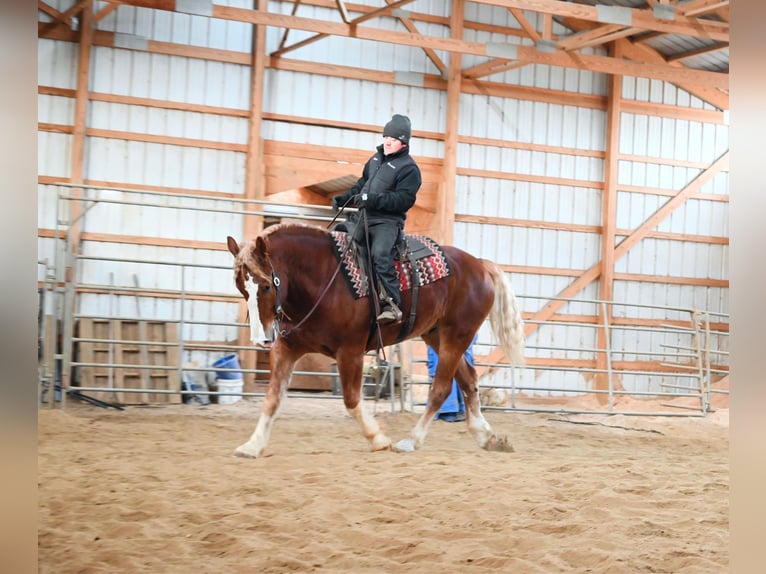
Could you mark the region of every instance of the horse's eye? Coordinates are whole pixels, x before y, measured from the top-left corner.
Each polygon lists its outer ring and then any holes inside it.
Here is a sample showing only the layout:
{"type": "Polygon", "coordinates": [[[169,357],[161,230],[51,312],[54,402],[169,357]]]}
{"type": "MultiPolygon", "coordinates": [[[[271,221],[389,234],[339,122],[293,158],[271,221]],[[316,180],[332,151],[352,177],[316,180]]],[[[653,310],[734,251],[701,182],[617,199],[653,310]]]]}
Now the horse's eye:
{"type": "Polygon", "coordinates": [[[261,287],[262,292],[267,292],[271,290],[271,286],[267,284],[262,286],[261,287]]]}

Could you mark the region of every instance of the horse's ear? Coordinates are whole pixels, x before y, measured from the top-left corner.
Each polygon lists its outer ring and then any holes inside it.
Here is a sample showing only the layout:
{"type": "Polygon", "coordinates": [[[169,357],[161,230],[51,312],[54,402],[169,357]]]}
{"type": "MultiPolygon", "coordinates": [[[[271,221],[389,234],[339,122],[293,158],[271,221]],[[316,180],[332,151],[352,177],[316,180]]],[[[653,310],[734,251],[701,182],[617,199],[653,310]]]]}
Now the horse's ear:
{"type": "Polygon", "coordinates": [[[259,235],[256,239],[256,250],[259,254],[264,255],[265,255],[267,250],[267,246],[265,240],[259,235]]]}
{"type": "Polygon", "coordinates": [[[229,250],[235,258],[238,254],[240,250],[240,248],[238,244],[235,239],[230,236],[227,236],[227,245],[229,250]]]}

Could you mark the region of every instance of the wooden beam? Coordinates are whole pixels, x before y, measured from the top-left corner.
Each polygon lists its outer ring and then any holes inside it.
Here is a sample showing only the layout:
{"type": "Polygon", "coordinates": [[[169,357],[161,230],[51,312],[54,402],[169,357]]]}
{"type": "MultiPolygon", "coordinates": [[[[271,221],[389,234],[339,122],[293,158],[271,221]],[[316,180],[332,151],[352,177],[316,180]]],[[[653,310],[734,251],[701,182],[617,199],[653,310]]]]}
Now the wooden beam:
{"type": "MultiPolygon", "coordinates": [[[[423,49],[426,55],[434,65],[442,76],[447,72],[447,67],[438,55],[435,50],[425,47],[423,49]]],[[[398,18],[408,31],[412,33],[418,33],[418,30],[412,19],[399,15],[398,18]]],[[[393,0],[385,0],[389,6],[393,5],[393,0]]]]}
{"type": "MultiPolygon", "coordinates": [[[[468,78],[464,69],[462,87],[463,93],[512,98],[605,110],[605,97],[578,93],[575,103],[570,92],[512,85],[495,82],[484,82],[468,78]]],[[[393,84],[397,83],[394,73],[281,58],[271,58],[267,67],[274,69],[393,84]]],[[[189,46],[149,40],[146,52],[195,58],[250,66],[247,54],[225,50],[189,46]]],[[[721,124],[725,121],[722,112],[626,101],[625,105],[626,111],[721,124]]],[[[698,89],[680,84],[684,89],[722,109],[728,109],[728,95],[721,91],[698,89]]],[[[39,28],[39,36],[64,41],[76,41],[76,33],[68,29],[57,28],[46,32],[39,28]]],[[[446,91],[446,82],[441,75],[424,74],[424,88],[446,91]]],[[[96,31],[93,44],[101,46],[113,46],[114,34],[106,31],[96,31]]],[[[222,110],[209,110],[210,113],[220,113],[228,115],[248,114],[245,110],[232,110],[227,114],[222,110]]],[[[651,49],[640,47],[641,54],[634,52],[632,57],[651,57],[651,49]]],[[[53,95],[68,95],[63,89],[46,88],[53,95]],[[61,93],[53,93],[57,89],[61,93]]],[[[624,47],[629,53],[635,45],[628,43],[624,47]]],[[[189,105],[186,109],[198,111],[194,106],[189,105]]],[[[498,66],[496,61],[491,61],[490,67],[498,66]]],[[[102,97],[92,93],[93,100],[102,97]]],[[[170,104],[174,109],[184,109],[170,104]]]]}
{"type": "Polygon", "coordinates": [[[654,17],[652,10],[646,9],[636,9],[618,6],[594,6],[558,0],[475,0],[479,3],[509,8],[515,8],[548,14],[553,16],[566,17],[593,22],[606,23],[611,19],[617,19],[624,20],[627,25],[649,31],[654,31],[729,42],[729,24],[705,19],[694,19],[683,16],[677,15],[672,19],[661,19],[654,17]]]}
{"type": "MultiPolygon", "coordinates": [[[[722,110],[729,110],[729,101],[728,86],[725,89],[694,85],[687,84],[681,76],[675,80],[668,80],[672,83],[722,110]]],[[[622,53],[626,57],[639,62],[645,62],[660,63],[676,69],[684,69],[681,63],[677,62],[667,62],[662,55],[647,46],[637,43],[632,42],[627,39],[620,39],[622,53]]]]}
{"type": "MultiPolygon", "coordinates": [[[[82,8],[82,15],[80,20],[78,66],[77,71],[77,84],[75,92],[75,106],[72,136],[71,182],[76,183],[82,183],[84,176],[84,165],[87,122],[87,114],[89,98],[89,82],[90,58],[94,26],[92,16],[92,0],[88,0],[82,8]]],[[[76,251],[79,239],[80,226],[79,223],[72,226],[71,231],[72,248],[76,251]]],[[[80,202],[75,201],[72,206],[70,216],[72,220],[76,220],[81,210],[80,202]]],[[[72,195],[82,195],[82,190],[74,189],[72,195]]]]}
{"type": "Polygon", "coordinates": [[[499,46],[478,42],[405,33],[358,26],[350,27],[343,24],[285,15],[214,5],[214,17],[324,33],[328,34],[417,47],[426,47],[438,50],[490,57],[496,49],[514,52],[514,59],[525,62],[590,70],[605,73],[615,73],[671,81],[681,81],[692,84],[722,89],[728,89],[728,74],[680,68],[643,62],[639,63],[600,56],[577,54],[540,52],[535,47],[506,44],[499,46]]]}
{"type": "MultiPolygon", "coordinates": [[[[228,20],[286,28],[294,28],[312,32],[439,50],[491,57],[495,46],[491,44],[378,29],[266,12],[261,10],[253,10],[213,5],[213,17],[228,20]]],[[[510,45],[498,48],[515,51],[514,58],[522,62],[590,70],[605,73],[616,73],[669,81],[678,81],[711,88],[728,89],[728,74],[673,67],[648,63],[621,61],[600,56],[540,52],[533,47],[510,45]]],[[[149,0],[118,0],[124,3],[146,5],[149,0]]],[[[574,6],[567,3],[554,0],[534,0],[538,2],[553,2],[557,5],[574,6]]],[[[514,3],[511,7],[521,7],[517,0],[501,0],[514,3]]]]}
{"type": "Polygon", "coordinates": [[[118,4],[113,4],[107,3],[99,12],[94,15],[94,21],[98,22],[113,11],[118,8],[118,4]]]}
{"type": "MultiPolygon", "coordinates": [[[[248,123],[248,142],[246,154],[244,197],[248,199],[262,200],[266,197],[265,186],[265,168],[263,162],[263,142],[261,136],[261,127],[262,123],[264,70],[266,61],[265,46],[266,27],[262,25],[254,25],[252,32],[251,72],[250,93],[250,105],[248,123]]],[[[245,217],[243,223],[243,238],[253,238],[263,230],[263,217],[245,217]]],[[[266,0],[254,0],[255,7],[259,8],[266,5],[266,0]]],[[[261,208],[257,205],[256,210],[261,208]]]]}
{"type": "Polygon", "coordinates": [[[508,8],[509,12],[512,14],[529,38],[536,43],[542,39],[534,27],[519,8],[508,8]]]}
{"type": "Polygon", "coordinates": [[[663,205],[653,214],[648,218],[617,246],[615,250],[615,257],[618,258],[623,256],[649,232],[672,213],[690,197],[698,193],[702,187],[711,181],[718,173],[729,170],[729,151],[726,151],[706,170],[701,173],[688,185],[663,205]]]}
{"type": "MultiPolygon", "coordinates": [[[[342,10],[343,22],[350,26],[355,26],[362,22],[367,21],[376,17],[388,14],[394,9],[406,4],[410,3],[414,0],[397,0],[399,1],[388,2],[384,7],[367,12],[353,20],[349,21],[347,11],[344,15],[342,10]]],[[[280,56],[287,52],[310,44],[314,42],[332,35],[328,33],[320,32],[313,36],[305,39],[292,45],[284,47],[281,46],[277,51],[272,52],[271,56],[280,56]]]]}
{"type": "Polygon", "coordinates": [[[683,61],[683,60],[704,55],[715,53],[729,48],[729,43],[717,43],[715,44],[709,45],[690,50],[667,57],[666,60],[669,63],[683,61]]]}
{"type": "MultiPolygon", "coordinates": [[[[455,195],[455,184],[457,168],[458,134],[461,86],[461,72],[462,64],[461,53],[451,53],[448,70],[447,85],[447,101],[445,135],[445,154],[439,196],[440,204],[438,208],[440,236],[437,240],[446,244],[452,244],[454,233],[455,195]]],[[[465,0],[451,0],[450,37],[456,39],[462,38],[465,6],[465,0]]]]}
{"type": "MultiPolygon", "coordinates": [[[[680,62],[668,62],[664,56],[652,48],[643,44],[643,40],[652,34],[644,34],[632,40],[625,38],[618,38],[614,40],[623,44],[621,48],[625,58],[640,62],[647,62],[679,68],[684,68],[680,62]]],[[[685,83],[679,79],[669,81],[686,91],[722,110],[728,109],[729,105],[728,89],[718,89],[702,87],[685,83]]],[[[568,28],[577,31],[586,31],[592,29],[593,24],[571,19],[566,19],[561,23],[568,28]]]]}
{"type": "Polygon", "coordinates": [[[729,6],[729,0],[692,0],[682,4],[678,4],[675,9],[678,14],[689,17],[714,12],[722,8],[729,6]]]}
{"type": "Polygon", "coordinates": [[[457,168],[458,175],[507,180],[520,181],[565,186],[569,186],[596,189],[603,189],[603,182],[594,180],[583,180],[572,178],[566,178],[546,176],[523,173],[516,173],[505,171],[491,170],[472,168],[457,168]]]}
{"type": "MultiPolygon", "coordinates": [[[[630,249],[647,236],[650,231],[671,214],[689,198],[697,194],[702,187],[708,183],[719,173],[728,169],[729,161],[729,151],[721,156],[706,170],[701,173],[686,186],[659,208],[630,234],[621,241],[614,250],[614,258],[615,262],[626,254],[630,249]]],[[[586,270],[574,281],[556,295],[564,299],[572,297],[600,276],[602,269],[600,260],[586,270]]],[[[567,304],[567,300],[552,300],[541,309],[532,315],[532,320],[544,322],[549,319],[561,308],[567,304]]],[[[491,362],[499,362],[503,356],[503,352],[499,348],[490,352],[491,362]]],[[[537,329],[536,325],[528,323],[526,327],[527,336],[537,329]]]]}
{"type": "MultiPolygon", "coordinates": [[[[570,47],[564,48],[568,51],[579,49],[590,48],[606,44],[620,38],[628,37],[640,32],[640,29],[632,27],[620,27],[617,29],[613,29],[590,39],[576,43],[570,47]]],[[[605,27],[600,27],[598,29],[607,28],[605,27]]]]}
{"type": "Polygon", "coordinates": [[[591,45],[595,41],[600,43],[600,39],[609,34],[626,29],[625,25],[615,24],[606,24],[588,29],[578,30],[571,34],[564,36],[560,36],[556,44],[557,48],[564,50],[574,50],[591,45]]]}
{"type": "MultiPolygon", "coordinates": [[[[622,91],[622,76],[614,74],[609,77],[606,135],[606,154],[604,170],[605,177],[601,211],[602,223],[599,298],[603,301],[613,301],[616,227],[617,187],[619,171],[619,152],[622,91]]],[[[605,371],[607,366],[606,359],[610,344],[607,331],[602,328],[597,331],[597,348],[605,352],[598,353],[596,357],[597,368],[605,371]]],[[[612,324],[612,306],[600,305],[598,309],[599,325],[612,324]]],[[[609,388],[610,382],[607,374],[598,373],[594,378],[595,389],[602,390],[609,388]]],[[[609,49],[617,59],[621,56],[619,45],[612,44],[609,49]]],[[[607,397],[600,395],[600,400],[607,397]]]]}

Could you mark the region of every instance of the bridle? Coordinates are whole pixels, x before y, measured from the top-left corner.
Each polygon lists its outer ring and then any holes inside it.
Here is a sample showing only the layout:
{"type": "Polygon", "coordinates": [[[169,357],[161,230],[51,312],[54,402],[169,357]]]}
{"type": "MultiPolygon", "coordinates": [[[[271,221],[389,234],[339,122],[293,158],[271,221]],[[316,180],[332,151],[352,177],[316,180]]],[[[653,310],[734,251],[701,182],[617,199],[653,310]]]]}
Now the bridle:
{"type": "Polygon", "coordinates": [[[282,298],[281,286],[282,282],[275,270],[270,258],[269,259],[269,265],[271,269],[271,282],[275,291],[274,324],[273,330],[281,337],[285,337],[295,330],[301,327],[314,313],[326,295],[337,276],[342,266],[343,257],[350,246],[350,241],[344,251],[335,270],[312,307],[308,312],[298,323],[287,329],[281,328],[283,320],[293,321],[284,309],[282,298]]]}
{"type": "Polygon", "coordinates": [[[301,327],[314,313],[324,298],[332,284],[337,276],[342,264],[342,260],[340,260],[333,274],[316,301],[313,306],[303,318],[295,325],[287,329],[281,329],[282,318],[286,318],[292,320],[284,310],[281,301],[281,295],[279,287],[282,284],[272,265],[272,280],[276,293],[275,318],[274,322],[277,331],[280,336],[285,337],[295,330],[301,327]]]}

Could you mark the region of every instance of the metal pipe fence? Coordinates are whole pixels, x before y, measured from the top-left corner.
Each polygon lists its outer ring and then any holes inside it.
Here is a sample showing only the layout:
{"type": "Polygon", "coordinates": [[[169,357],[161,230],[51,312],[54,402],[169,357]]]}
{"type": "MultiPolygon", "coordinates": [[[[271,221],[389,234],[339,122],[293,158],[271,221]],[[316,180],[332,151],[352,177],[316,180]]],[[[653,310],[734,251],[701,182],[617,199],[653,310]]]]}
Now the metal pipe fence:
{"type": "MultiPolygon", "coordinates": [[[[713,368],[712,356],[728,356],[728,351],[712,347],[712,335],[728,338],[728,332],[711,330],[712,317],[726,320],[727,314],[676,307],[571,298],[549,298],[555,300],[598,306],[602,309],[602,323],[558,321],[527,321],[538,326],[578,327],[603,330],[605,334],[605,348],[526,344],[527,354],[531,351],[562,351],[584,355],[604,355],[606,368],[545,364],[543,359],[529,357],[536,362],[522,366],[513,366],[503,363],[473,362],[477,370],[506,371],[509,375],[510,385],[494,383],[480,378],[480,389],[498,389],[507,393],[505,405],[482,404],[483,409],[508,411],[675,416],[702,416],[711,411],[711,394],[715,392],[728,394],[728,390],[712,389],[713,378],[717,375],[728,374],[728,368],[713,368]],[[608,307],[635,307],[665,313],[688,314],[687,325],[675,325],[661,324],[655,327],[642,325],[615,324],[609,321],[608,307]],[[691,345],[659,345],[672,350],[639,350],[613,347],[611,334],[616,329],[627,332],[683,335],[690,339],[691,345]],[[534,379],[544,372],[553,372],[601,375],[606,379],[606,388],[597,388],[584,384],[577,388],[566,386],[524,384],[520,379],[534,379]],[[663,410],[617,409],[614,400],[620,397],[661,400],[690,399],[699,402],[697,407],[681,404],[663,404],[659,406],[677,410],[663,410]],[[615,356],[627,354],[651,358],[661,357],[667,360],[653,362],[665,370],[617,368],[615,356]],[[625,376],[652,377],[675,380],[677,382],[660,382],[658,390],[623,389],[617,385],[619,378],[625,376]],[[576,406],[576,400],[567,405],[565,399],[585,395],[607,398],[605,407],[588,409],[576,406]],[[552,408],[535,405],[535,398],[560,398],[563,405],[552,408]],[[681,410],[694,410],[694,414],[681,410]]],[[[430,382],[411,378],[405,387],[410,410],[426,406],[424,401],[415,399],[417,386],[430,386],[430,382]]],[[[537,295],[516,294],[517,299],[532,299],[549,301],[537,295]]],[[[476,346],[492,346],[495,342],[478,340],[476,346]]],[[[427,360],[419,359],[412,362],[425,364],[427,360]]]]}
{"type": "MultiPolygon", "coordinates": [[[[236,372],[245,375],[268,375],[268,369],[231,369],[191,364],[187,357],[255,350],[247,345],[223,343],[209,333],[214,328],[232,335],[225,340],[242,340],[240,329],[249,330],[249,324],[222,318],[218,320],[194,316],[200,301],[232,305],[232,312],[239,312],[240,296],[230,280],[231,290],[198,289],[188,277],[194,270],[207,274],[231,273],[231,266],[176,260],[148,260],[143,258],[77,252],[72,245],[72,226],[96,213],[100,204],[111,204],[253,216],[285,217],[329,222],[328,208],[250,200],[67,184],[58,184],[54,261],[38,260],[44,278],[39,292],[41,344],[39,379],[41,404],[66,406],[67,391],[160,394],[262,397],[264,392],[224,392],[205,390],[114,387],[114,373],[121,368],[139,371],[143,381],[149,372],[173,372],[181,382],[186,373],[236,372]],[[151,341],[140,338],[96,337],[76,334],[76,326],[85,320],[161,322],[177,326],[177,341],[151,341]],[[117,285],[111,272],[108,282],[84,281],[80,274],[86,262],[96,266],[150,266],[162,280],[162,286],[139,286],[134,273],[134,284],[117,285]],[[137,313],[82,311],[84,299],[105,295],[113,301],[133,296],[137,313]],[[104,344],[111,350],[107,361],[86,361],[78,358],[75,351],[84,344],[104,344]],[[84,369],[108,369],[107,385],[80,385],[72,377],[84,369]],[[201,204],[191,205],[99,197],[101,190],[168,200],[193,199],[201,204]],[[143,350],[149,347],[177,350],[178,364],[151,364],[143,350]],[[115,345],[129,345],[141,349],[139,363],[117,362],[111,352],[115,345]],[[141,301],[162,299],[172,311],[147,315],[139,311],[141,301]],[[73,202],[87,204],[77,216],[70,217],[73,202]],[[206,327],[209,335],[201,339],[190,336],[195,329],[206,327]],[[222,202],[239,207],[210,207],[210,203],[222,202]],[[83,189],[85,196],[65,192],[69,188],[83,189]],[[177,273],[158,274],[157,268],[176,269],[177,273]]],[[[728,332],[711,328],[713,321],[726,322],[727,314],[646,304],[517,294],[517,299],[545,303],[556,301],[586,305],[601,311],[593,314],[593,321],[568,321],[556,316],[546,321],[527,321],[538,328],[564,333],[571,328],[594,333],[575,345],[530,339],[527,344],[528,365],[515,368],[501,362],[475,362],[476,367],[485,373],[480,382],[482,389],[495,389],[506,397],[503,405],[483,404],[487,410],[702,416],[711,410],[711,394],[727,391],[711,388],[714,378],[727,374],[728,351],[719,343],[728,337],[728,332]],[[670,411],[620,410],[616,404],[623,397],[669,400],[692,398],[699,406],[669,405],[670,411]],[[622,348],[614,342],[630,332],[656,337],[665,335],[683,338],[683,342],[666,342],[649,349],[622,348]],[[582,397],[596,397],[600,407],[589,409],[563,404],[552,409],[536,403],[538,399],[582,397]],[[631,323],[627,315],[614,319],[614,309],[642,309],[666,317],[651,325],[631,323]],[[624,388],[618,382],[628,376],[647,381],[662,379],[657,388],[624,388]],[[639,357],[654,367],[629,368],[628,356],[639,357]],[[578,387],[566,384],[567,376],[575,374],[582,380],[578,387]],[[595,344],[597,331],[603,334],[604,348],[595,344]],[[587,383],[597,379],[603,382],[598,387],[587,383]],[[543,385],[536,383],[543,376],[549,381],[543,385]]],[[[417,410],[425,405],[418,390],[431,384],[421,375],[426,359],[413,351],[423,341],[413,340],[385,351],[393,359],[384,364],[370,361],[364,386],[373,388],[372,398],[377,402],[381,388],[388,390],[391,409],[417,410]]],[[[338,384],[328,393],[289,393],[291,397],[341,398],[338,384]]],[[[332,372],[296,371],[295,376],[321,377],[334,376],[332,372]]],[[[478,340],[477,347],[496,348],[493,340],[478,340]]]]}

